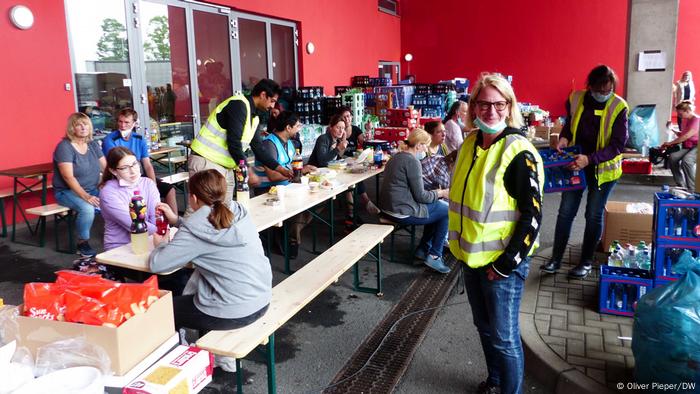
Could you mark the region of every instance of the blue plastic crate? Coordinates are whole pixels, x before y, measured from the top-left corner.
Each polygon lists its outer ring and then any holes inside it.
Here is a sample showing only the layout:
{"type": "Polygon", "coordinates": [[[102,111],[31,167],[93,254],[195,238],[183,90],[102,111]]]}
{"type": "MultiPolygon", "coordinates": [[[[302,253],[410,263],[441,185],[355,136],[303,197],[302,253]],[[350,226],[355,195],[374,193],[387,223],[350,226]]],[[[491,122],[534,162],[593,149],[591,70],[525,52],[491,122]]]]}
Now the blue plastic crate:
{"type": "Polygon", "coordinates": [[[599,295],[599,312],[603,313],[630,317],[634,315],[634,309],[638,300],[645,294],[653,288],[654,282],[650,272],[645,270],[620,267],[612,267],[605,265],[600,265],[600,272],[599,295]]]}
{"type": "Polygon", "coordinates": [[[656,245],[652,253],[653,269],[656,279],[676,281],[681,275],[675,273],[673,267],[677,262],[681,254],[685,250],[689,250],[696,259],[700,254],[700,244],[696,247],[691,247],[684,244],[669,244],[668,243],[661,245],[656,245]]]}
{"type": "Polygon", "coordinates": [[[573,146],[563,149],[564,153],[563,155],[552,149],[541,149],[538,151],[543,159],[543,164],[545,172],[545,184],[544,193],[550,193],[577,190],[581,190],[586,188],[586,179],[583,171],[570,170],[565,167],[574,161],[573,156],[580,153],[580,147],[573,146]]]}
{"type": "Polygon", "coordinates": [[[696,229],[700,232],[700,200],[696,199],[683,199],[675,198],[672,194],[664,192],[655,193],[654,204],[654,242],[658,245],[684,245],[690,247],[700,247],[700,238],[696,229]]]}
{"type": "Polygon", "coordinates": [[[654,282],[654,288],[661,287],[669,284],[674,282],[676,280],[670,280],[656,279],[655,277],[654,282]]]}

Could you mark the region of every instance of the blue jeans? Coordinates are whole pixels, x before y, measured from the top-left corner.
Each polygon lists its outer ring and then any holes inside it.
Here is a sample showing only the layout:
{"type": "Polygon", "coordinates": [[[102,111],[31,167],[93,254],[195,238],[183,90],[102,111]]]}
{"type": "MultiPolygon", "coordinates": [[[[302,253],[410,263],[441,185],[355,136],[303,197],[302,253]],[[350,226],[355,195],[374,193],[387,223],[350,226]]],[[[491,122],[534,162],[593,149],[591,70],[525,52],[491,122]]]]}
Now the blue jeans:
{"type": "MultiPolygon", "coordinates": [[[[91,227],[93,223],[95,215],[95,207],[81,198],[70,189],[66,189],[61,191],[55,192],[55,198],[58,203],[71,209],[77,212],[76,227],[79,240],[89,240],[91,227]]],[[[86,190],[86,192],[93,196],[99,196],[99,191],[95,189],[91,190],[86,190]]]]}
{"type": "MultiPolygon", "coordinates": [[[[604,221],[604,209],[609,196],[617,181],[613,181],[602,184],[599,189],[592,170],[586,171],[587,190],[588,190],[585,215],[586,222],[581,250],[581,258],[580,262],[591,261],[602,234],[604,221]]],[[[563,192],[557,218],[552,256],[552,260],[561,261],[568,243],[573,221],[577,214],[584,190],[563,192]]]]}
{"type": "Polygon", "coordinates": [[[432,256],[442,257],[442,251],[448,228],[448,205],[440,201],[436,201],[426,205],[428,210],[428,216],[425,218],[419,218],[410,216],[406,218],[398,219],[393,219],[398,223],[404,225],[424,225],[423,234],[418,247],[423,249],[432,256]]]}
{"type": "Polygon", "coordinates": [[[524,356],[519,327],[519,311],[525,280],[529,271],[529,258],[525,258],[508,277],[489,282],[485,269],[489,266],[473,269],[463,263],[463,271],[467,293],[472,313],[473,321],[478,331],[487,366],[488,374],[487,382],[491,385],[500,387],[500,392],[506,394],[517,394],[522,393],[524,372],[524,356]]]}

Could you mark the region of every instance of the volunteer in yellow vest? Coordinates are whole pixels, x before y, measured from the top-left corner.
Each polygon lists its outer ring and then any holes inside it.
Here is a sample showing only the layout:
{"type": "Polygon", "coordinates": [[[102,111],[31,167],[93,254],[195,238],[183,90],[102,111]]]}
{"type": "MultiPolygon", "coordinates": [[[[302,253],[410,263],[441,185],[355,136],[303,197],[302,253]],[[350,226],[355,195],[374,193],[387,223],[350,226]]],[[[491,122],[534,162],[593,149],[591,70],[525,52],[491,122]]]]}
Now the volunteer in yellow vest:
{"type": "Polygon", "coordinates": [[[541,221],[542,188],[544,183],[542,161],[537,151],[519,129],[523,122],[513,90],[509,83],[499,75],[490,74],[480,77],[471,95],[467,125],[476,131],[469,134],[460,148],[449,194],[449,244],[451,253],[461,262],[474,323],[478,330],[486,361],[488,376],[475,391],[480,392],[523,393],[524,355],[519,331],[518,318],[524,282],[529,270],[529,256],[534,252],[541,221]]]}
{"type": "MultiPolygon", "coordinates": [[[[590,72],[587,78],[587,90],[572,92],[566,104],[568,116],[560,137],[557,149],[561,150],[568,146],[576,145],[580,146],[582,154],[576,155],[570,169],[584,172],[588,189],[585,216],[586,221],[581,250],[581,256],[577,266],[569,271],[569,276],[573,278],[585,278],[592,268],[593,256],[602,235],[605,205],[617,181],[622,174],[621,164],[623,151],[628,137],[628,107],[626,101],[615,94],[617,79],[615,72],[607,65],[599,65],[590,72]]],[[[551,260],[541,268],[544,272],[555,273],[560,267],[569,238],[573,221],[578,211],[584,190],[562,192],[556,226],[551,260]]]]}
{"type": "MultiPolygon", "coordinates": [[[[266,166],[273,169],[286,177],[291,178],[293,174],[291,170],[279,165],[275,159],[265,152],[262,146],[262,140],[258,131],[259,115],[268,111],[273,108],[279,97],[281,90],[277,83],[269,79],[263,79],[254,86],[250,98],[240,94],[236,94],[220,103],[211,114],[191,144],[192,153],[188,163],[190,176],[199,171],[207,169],[215,169],[224,175],[227,183],[226,201],[230,201],[234,195],[235,185],[235,170],[241,160],[247,160],[244,151],[250,147],[257,159],[266,166]]],[[[251,183],[255,183],[256,175],[250,170],[251,183]]]]}

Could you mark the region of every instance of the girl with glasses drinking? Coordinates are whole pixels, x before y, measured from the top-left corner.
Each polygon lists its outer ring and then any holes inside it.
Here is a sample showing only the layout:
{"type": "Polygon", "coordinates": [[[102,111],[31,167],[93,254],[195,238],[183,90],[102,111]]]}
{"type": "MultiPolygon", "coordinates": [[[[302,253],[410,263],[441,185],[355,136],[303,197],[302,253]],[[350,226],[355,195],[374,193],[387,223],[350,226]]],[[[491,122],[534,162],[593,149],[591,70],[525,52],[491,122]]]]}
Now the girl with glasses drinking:
{"type": "Polygon", "coordinates": [[[115,147],[108,152],[107,159],[107,167],[103,174],[100,190],[101,211],[105,222],[104,243],[104,249],[109,250],[130,243],[130,236],[132,220],[129,211],[129,204],[135,191],[139,191],[147,207],[146,221],[149,235],[155,232],[155,207],[160,201],[160,196],[155,182],[149,178],[141,176],[141,170],[140,163],[132,151],[125,147],[115,147]]]}

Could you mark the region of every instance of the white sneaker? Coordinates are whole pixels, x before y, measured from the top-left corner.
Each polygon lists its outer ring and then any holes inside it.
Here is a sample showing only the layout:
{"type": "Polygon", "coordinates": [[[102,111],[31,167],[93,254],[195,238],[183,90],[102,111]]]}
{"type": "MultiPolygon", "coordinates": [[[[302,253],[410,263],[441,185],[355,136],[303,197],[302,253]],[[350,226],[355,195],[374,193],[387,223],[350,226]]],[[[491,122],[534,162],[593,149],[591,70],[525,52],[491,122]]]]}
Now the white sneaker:
{"type": "Polygon", "coordinates": [[[233,357],[215,355],[214,364],[215,367],[219,367],[223,370],[227,372],[236,372],[236,359],[233,357]]]}
{"type": "Polygon", "coordinates": [[[381,212],[379,208],[371,201],[368,201],[367,205],[366,203],[366,209],[368,213],[375,216],[380,214],[379,213],[381,212]]]}

